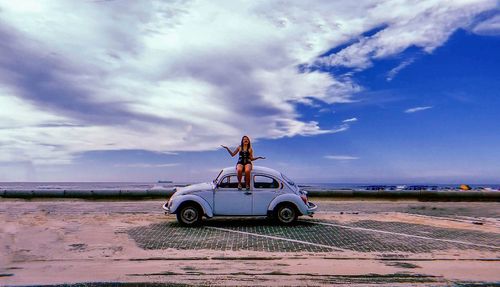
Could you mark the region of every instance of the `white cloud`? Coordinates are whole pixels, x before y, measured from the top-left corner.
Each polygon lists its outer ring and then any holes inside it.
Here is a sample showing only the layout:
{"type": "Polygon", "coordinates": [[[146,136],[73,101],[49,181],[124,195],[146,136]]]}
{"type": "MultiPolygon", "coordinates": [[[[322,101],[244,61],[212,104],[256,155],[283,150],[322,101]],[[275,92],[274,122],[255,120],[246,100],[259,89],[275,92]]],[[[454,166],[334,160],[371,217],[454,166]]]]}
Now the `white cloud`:
{"type": "Polygon", "coordinates": [[[159,168],[170,167],[174,167],[180,165],[177,163],[163,163],[159,164],[141,163],[133,163],[131,164],[116,164],[113,166],[118,167],[137,168],[159,168]]]}
{"type": "Polygon", "coordinates": [[[381,59],[399,53],[412,46],[420,47],[425,51],[429,53],[444,43],[457,28],[466,28],[472,23],[474,16],[483,11],[495,8],[496,1],[419,1],[410,6],[406,1],[382,1],[367,9],[367,17],[356,18],[357,24],[348,28],[360,33],[369,29],[383,26],[387,27],[370,36],[360,38],[353,44],[334,54],[326,56],[318,60],[316,64],[327,66],[342,66],[361,70],[372,66],[372,60],[381,59]]]}
{"type": "Polygon", "coordinates": [[[423,107],[418,107],[410,108],[404,111],[406,113],[413,113],[426,110],[432,108],[432,106],[425,106],[423,107]]]}
{"type": "Polygon", "coordinates": [[[334,111],[329,108],[322,108],[317,112],[322,113],[332,113],[332,114],[336,112],[334,111]]]}
{"type": "Polygon", "coordinates": [[[355,117],[347,119],[346,119],[342,121],[344,123],[355,122],[359,120],[355,117]]]}
{"type": "Polygon", "coordinates": [[[477,24],[472,30],[475,34],[493,36],[500,35],[500,15],[496,15],[496,16],[490,18],[484,21],[477,24]]]}
{"type": "Polygon", "coordinates": [[[389,71],[387,74],[386,80],[388,81],[392,81],[399,72],[414,62],[414,59],[412,58],[402,62],[397,66],[389,71]]]}
{"type": "Polygon", "coordinates": [[[324,156],[326,159],[337,160],[343,160],[341,161],[350,160],[356,160],[360,158],[358,157],[357,157],[346,155],[328,155],[324,156]]]}
{"type": "Polygon", "coordinates": [[[329,66],[344,66],[362,69],[370,66],[372,60],[394,55],[414,44],[428,52],[441,45],[456,28],[465,27],[475,15],[495,6],[495,1],[485,0],[449,1],[421,1],[409,3],[405,1],[336,1],[290,2],[285,5],[277,1],[130,1],[27,1],[19,2],[0,1],[0,93],[0,127],[0,161],[33,161],[37,163],[70,162],[75,154],[95,150],[140,149],[163,152],[211,150],[223,143],[237,142],[242,134],[250,134],[253,139],[325,134],[348,130],[347,124],[339,127],[323,126],[319,122],[302,120],[297,110],[297,103],[312,104],[312,99],[330,104],[353,102],[351,95],[364,89],[352,79],[351,73],[336,77],[317,70],[299,71],[298,65],[313,66],[322,54],[353,39],[359,39],[337,53],[321,58],[318,63],[329,66]],[[382,25],[387,27],[369,37],[359,36],[364,32],[382,25]]]}

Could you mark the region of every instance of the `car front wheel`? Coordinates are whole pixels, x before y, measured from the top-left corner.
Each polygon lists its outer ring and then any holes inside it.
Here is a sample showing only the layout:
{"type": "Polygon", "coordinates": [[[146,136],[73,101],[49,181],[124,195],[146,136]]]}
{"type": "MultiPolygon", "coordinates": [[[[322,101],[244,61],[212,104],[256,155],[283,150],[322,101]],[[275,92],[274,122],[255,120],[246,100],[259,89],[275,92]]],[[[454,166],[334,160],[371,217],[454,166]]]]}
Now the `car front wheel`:
{"type": "Polygon", "coordinates": [[[274,218],[279,224],[288,225],[289,225],[295,222],[298,216],[297,210],[296,209],[293,205],[289,204],[282,204],[278,206],[277,206],[274,211],[274,218]]]}
{"type": "Polygon", "coordinates": [[[194,204],[190,203],[183,205],[177,213],[176,215],[179,223],[184,226],[195,226],[200,224],[202,219],[202,213],[199,207],[194,204]]]}

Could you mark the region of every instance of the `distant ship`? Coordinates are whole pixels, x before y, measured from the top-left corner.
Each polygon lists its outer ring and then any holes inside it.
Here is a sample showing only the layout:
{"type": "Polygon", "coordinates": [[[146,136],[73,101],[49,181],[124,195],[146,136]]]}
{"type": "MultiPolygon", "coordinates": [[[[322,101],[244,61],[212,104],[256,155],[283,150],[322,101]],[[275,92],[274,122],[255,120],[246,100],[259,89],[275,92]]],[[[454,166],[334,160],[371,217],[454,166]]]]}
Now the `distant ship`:
{"type": "Polygon", "coordinates": [[[169,180],[158,180],[157,183],[173,183],[173,181],[169,180]]]}

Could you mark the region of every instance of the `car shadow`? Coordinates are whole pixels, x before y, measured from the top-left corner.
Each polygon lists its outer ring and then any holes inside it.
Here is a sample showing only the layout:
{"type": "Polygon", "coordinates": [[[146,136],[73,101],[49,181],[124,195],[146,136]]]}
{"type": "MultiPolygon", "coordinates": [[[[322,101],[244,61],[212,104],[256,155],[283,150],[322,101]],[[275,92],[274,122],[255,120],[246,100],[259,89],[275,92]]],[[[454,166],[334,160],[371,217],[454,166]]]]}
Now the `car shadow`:
{"type": "MultiPolygon", "coordinates": [[[[290,225],[282,225],[274,221],[264,217],[218,217],[216,218],[204,219],[199,227],[247,227],[270,226],[276,226],[285,228],[289,227],[300,226],[311,226],[316,224],[302,220],[298,220],[290,225]]],[[[182,227],[178,222],[173,222],[168,224],[172,227],[182,227]]]]}

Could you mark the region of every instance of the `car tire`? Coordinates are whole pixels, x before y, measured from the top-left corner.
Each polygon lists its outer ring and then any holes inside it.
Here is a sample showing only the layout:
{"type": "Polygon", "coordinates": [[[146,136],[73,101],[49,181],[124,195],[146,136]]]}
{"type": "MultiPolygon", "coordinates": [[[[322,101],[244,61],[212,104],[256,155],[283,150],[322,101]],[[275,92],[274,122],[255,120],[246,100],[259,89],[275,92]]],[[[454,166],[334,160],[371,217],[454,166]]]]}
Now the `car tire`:
{"type": "Polygon", "coordinates": [[[180,207],[178,212],[176,214],[177,220],[181,226],[196,226],[200,224],[202,220],[202,212],[200,208],[196,204],[192,203],[186,203],[180,207]]]}
{"type": "Polygon", "coordinates": [[[281,204],[277,206],[274,210],[273,218],[278,224],[285,225],[289,225],[294,224],[298,217],[298,213],[296,208],[293,204],[287,203],[284,204],[281,204]]]}

